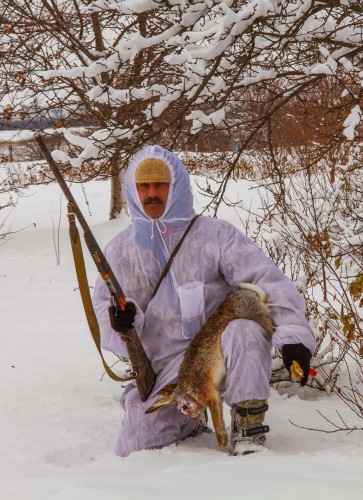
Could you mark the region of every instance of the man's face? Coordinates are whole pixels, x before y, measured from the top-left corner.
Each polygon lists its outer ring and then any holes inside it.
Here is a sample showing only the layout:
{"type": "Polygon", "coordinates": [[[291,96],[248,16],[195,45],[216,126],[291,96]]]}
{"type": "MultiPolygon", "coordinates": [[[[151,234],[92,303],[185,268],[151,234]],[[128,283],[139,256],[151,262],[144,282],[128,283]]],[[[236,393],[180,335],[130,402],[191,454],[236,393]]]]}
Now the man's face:
{"type": "Polygon", "coordinates": [[[150,217],[156,219],[160,217],[163,213],[165,209],[166,204],[168,197],[170,183],[158,182],[151,182],[149,183],[137,183],[136,186],[140,200],[144,209],[145,213],[150,217]]]}

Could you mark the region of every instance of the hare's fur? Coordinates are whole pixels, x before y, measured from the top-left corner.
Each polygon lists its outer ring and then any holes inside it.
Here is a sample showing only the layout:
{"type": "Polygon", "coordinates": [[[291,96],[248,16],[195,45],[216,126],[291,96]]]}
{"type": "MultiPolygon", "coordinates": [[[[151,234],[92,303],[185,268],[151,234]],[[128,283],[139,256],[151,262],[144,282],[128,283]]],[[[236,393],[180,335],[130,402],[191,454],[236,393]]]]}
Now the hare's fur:
{"type": "Polygon", "coordinates": [[[199,418],[202,412],[207,406],[210,410],[218,442],[221,447],[227,446],[228,439],[223,419],[221,398],[218,388],[221,381],[225,374],[225,364],[221,347],[221,336],[230,321],[237,319],[247,319],[255,321],[263,327],[267,334],[271,339],[274,329],[269,309],[265,302],[266,298],[265,292],[255,285],[241,284],[240,289],[228,296],[218,307],[192,341],[185,353],[184,358],[179,370],[177,386],[167,386],[162,392],[165,396],[148,409],[146,414],[175,402],[179,410],[195,419],[199,418]]]}

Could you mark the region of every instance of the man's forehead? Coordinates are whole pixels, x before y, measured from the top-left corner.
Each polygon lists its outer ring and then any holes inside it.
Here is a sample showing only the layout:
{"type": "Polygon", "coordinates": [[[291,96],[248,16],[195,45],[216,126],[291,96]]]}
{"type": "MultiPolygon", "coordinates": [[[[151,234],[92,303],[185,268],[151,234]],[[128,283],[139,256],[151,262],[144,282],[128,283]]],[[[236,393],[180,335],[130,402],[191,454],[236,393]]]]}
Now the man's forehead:
{"type": "Polygon", "coordinates": [[[142,161],[137,167],[135,171],[135,184],[156,183],[170,183],[171,181],[170,171],[168,165],[164,161],[157,159],[150,158],[142,161]]]}

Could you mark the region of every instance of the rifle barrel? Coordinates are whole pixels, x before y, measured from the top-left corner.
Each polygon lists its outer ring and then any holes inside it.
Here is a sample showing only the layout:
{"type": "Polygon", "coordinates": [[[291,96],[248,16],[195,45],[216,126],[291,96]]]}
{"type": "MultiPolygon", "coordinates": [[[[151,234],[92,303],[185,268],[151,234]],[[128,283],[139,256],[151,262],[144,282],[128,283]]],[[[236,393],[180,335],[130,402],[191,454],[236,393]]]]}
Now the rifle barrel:
{"type": "Polygon", "coordinates": [[[64,194],[67,200],[72,204],[74,208],[74,212],[84,232],[91,231],[85,219],[78,206],[76,201],[66,183],[56,163],[50,153],[48,149],[42,136],[38,132],[34,137],[44,157],[52,171],[64,194]]]}
{"type": "Polygon", "coordinates": [[[52,171],[66,198],[71,205],[76,216],[84,232],[85,242],[90,252],[100,274],[109,289],[111,296],[114,296],[115,300],[115,307],[119,306],[123,310],[125,306],[125,295],[120,285],[116,279],[102,251],[92,233],[76,201],[66,183],[56,163],[50,153],[41,135],[38,132],[34,137],[44,157],[52,171]]]}

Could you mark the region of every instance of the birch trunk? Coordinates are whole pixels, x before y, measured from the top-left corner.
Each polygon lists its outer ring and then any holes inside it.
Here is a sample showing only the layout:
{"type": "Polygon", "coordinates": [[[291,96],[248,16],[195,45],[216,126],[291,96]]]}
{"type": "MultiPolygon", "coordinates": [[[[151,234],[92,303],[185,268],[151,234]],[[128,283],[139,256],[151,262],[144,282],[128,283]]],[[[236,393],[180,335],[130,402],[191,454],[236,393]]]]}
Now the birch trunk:
{"type": "Polygon", "coordinates": [[[125,187],[125,167],[121,163],[119,154],[115,154],[111,159],[111,192],[110,215],[110,219],[115,219],[124,209],[126,212],[127,204],[126,206],[125,187]]]}

